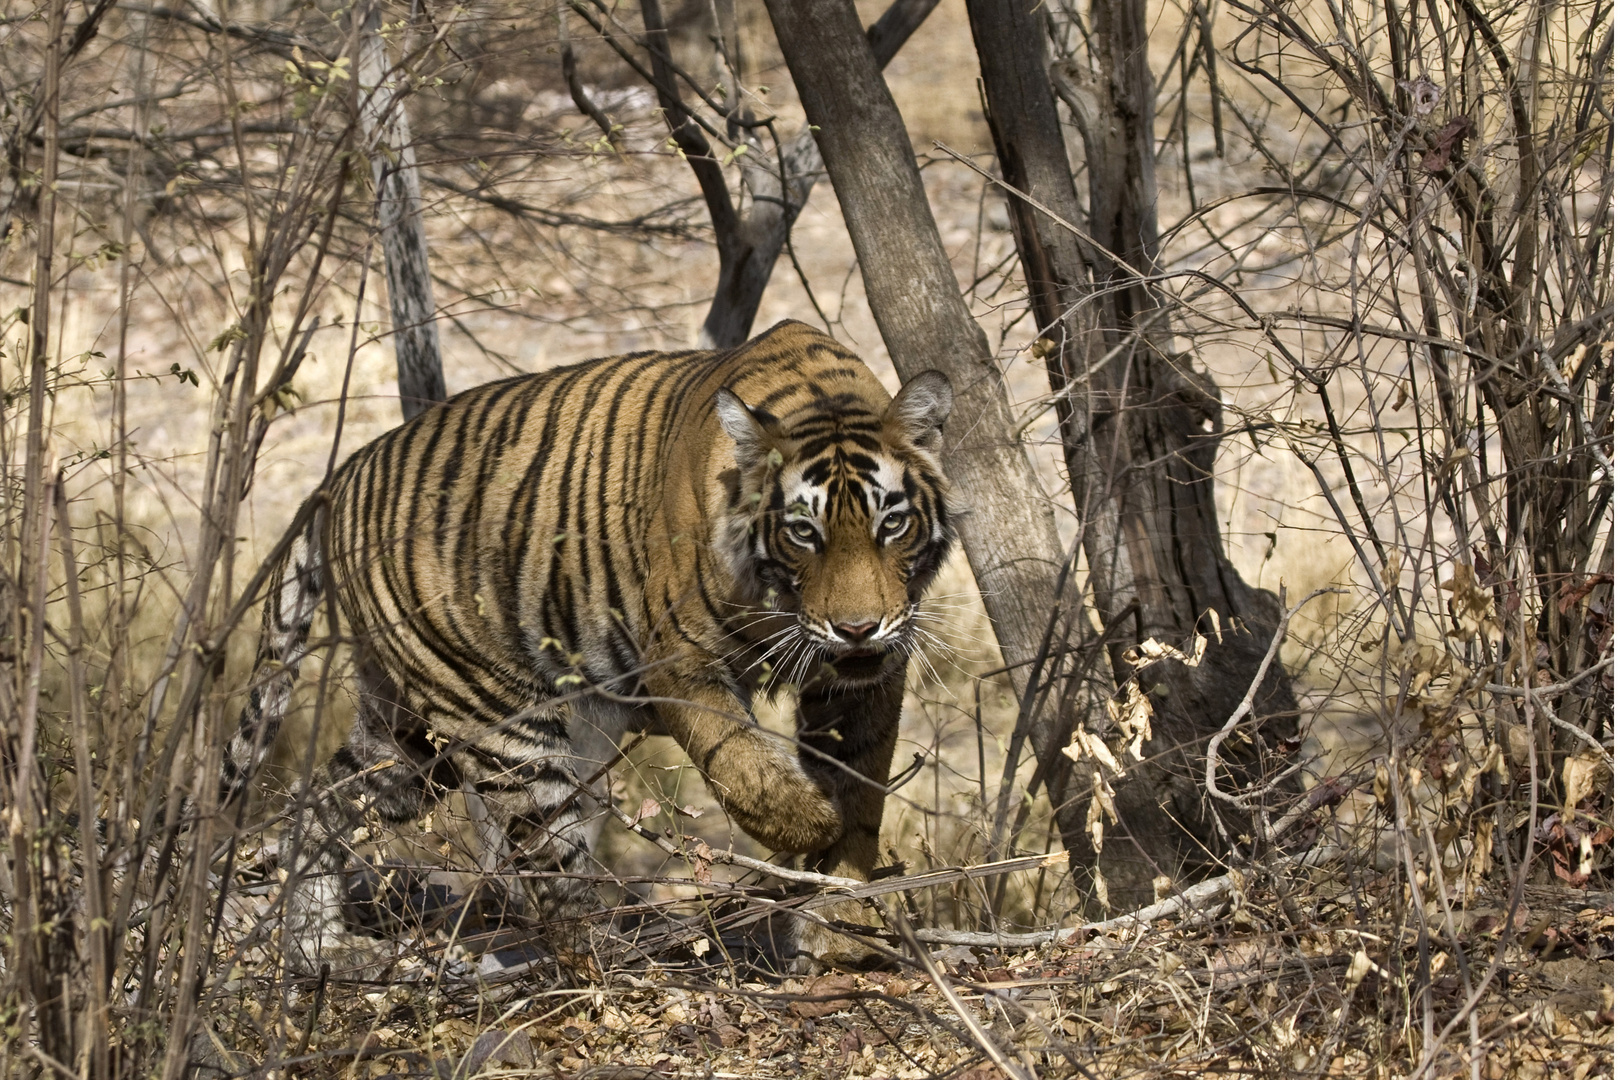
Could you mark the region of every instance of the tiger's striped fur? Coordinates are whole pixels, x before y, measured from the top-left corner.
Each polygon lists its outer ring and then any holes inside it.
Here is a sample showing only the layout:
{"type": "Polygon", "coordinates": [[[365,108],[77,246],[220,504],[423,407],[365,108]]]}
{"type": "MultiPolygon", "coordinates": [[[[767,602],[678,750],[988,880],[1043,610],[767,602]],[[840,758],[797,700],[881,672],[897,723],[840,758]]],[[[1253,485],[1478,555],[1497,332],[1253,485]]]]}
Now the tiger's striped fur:
{"type": "Polygon", "coordinates": [[[917,605],[955,538],[939,453],[952,389],[938,371],[913,378],[892,401],[862,362],[824,334],[790,321],[729,352],[636,353],[499,381],[463,393],[360,449],[338,471],[271,581],[253,687],[227,758],[227,791],[235,795],[256,771],[283,720],[316,609],[329,588],[360,643],[360,704],[351,738],[312,781],[298,828],[323,861],[289,898],[288,934],[311,965],[339,939],[340,842],[366,809],[391,822],[409,822],[452,787],[471,787],[486,805],[486,866],[506,850],[525,852],[528,869],[550,870],[531,899],[555,919],[578,913],[590,900],[588,843],[588,806],[579,781],[607,761],[626,729],[666,731],[680,743],[732,819],[773,850],[809,853],[808,866],[864,880],[873,867],[917,605]],[[798,688],[798,747],[770,735],[750,715],[755,693],[798,688]]]}

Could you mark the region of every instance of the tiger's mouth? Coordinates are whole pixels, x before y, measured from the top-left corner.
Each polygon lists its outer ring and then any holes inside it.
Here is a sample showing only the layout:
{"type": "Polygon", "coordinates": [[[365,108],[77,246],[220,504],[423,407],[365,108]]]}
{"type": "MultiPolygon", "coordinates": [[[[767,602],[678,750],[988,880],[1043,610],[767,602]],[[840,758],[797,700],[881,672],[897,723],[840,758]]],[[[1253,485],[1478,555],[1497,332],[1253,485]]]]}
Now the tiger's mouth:
{"type": "Polygon", "coordinates": [[[881,647],[867,647],[849,650],[831,658],[830,663],[833,668],[841,677],[858,679],[874,677],[882,671],[889,657],[891,650],[881,647]]]}

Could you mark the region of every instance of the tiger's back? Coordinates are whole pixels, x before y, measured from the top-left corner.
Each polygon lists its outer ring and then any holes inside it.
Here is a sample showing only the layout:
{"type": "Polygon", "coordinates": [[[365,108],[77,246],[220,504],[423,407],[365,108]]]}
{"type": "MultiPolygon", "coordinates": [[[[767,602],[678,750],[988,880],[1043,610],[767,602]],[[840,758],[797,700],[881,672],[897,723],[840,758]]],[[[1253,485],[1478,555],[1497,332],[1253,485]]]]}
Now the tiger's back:
{"type": "MultiPolygon", "coordinates": [[[[824,867],[862,876],[872,868],[882,798],[868,790],[887,776],[913,608],[952,540],[937,452],[950,389],[938,375],[893,402],[861,360],[803,324],[784,323],[731,352],[644,353],[588,362],[475,387],[360,449],[336,474],[321,508],[284,563],[266,606],[259,675],[228,760],[233,788],[253,773],[280,721],[315,606],[330,588],[360,643],[361,698],[354,734],[316,782],[348,793],[317,798],[304,828],[329,849],[361,806],[404,822],[451,786],[472,786],[491,807],[486,850],[523,850],[539,869],[564,870],[533,899],[554,912],[581,908],[589,891],[567,877],[589,871],[588,826],[579,781],[609,756],[626,727],[658,727],[677,737],[738,823],[771,847],[815,853],[824,867]],[[789,681],[802,686],[797,751],[749,722],[752,693],[789,681]]],[[[305,887],[291,917],[320,954],[342,935],[320,884],[305,887]]]]}

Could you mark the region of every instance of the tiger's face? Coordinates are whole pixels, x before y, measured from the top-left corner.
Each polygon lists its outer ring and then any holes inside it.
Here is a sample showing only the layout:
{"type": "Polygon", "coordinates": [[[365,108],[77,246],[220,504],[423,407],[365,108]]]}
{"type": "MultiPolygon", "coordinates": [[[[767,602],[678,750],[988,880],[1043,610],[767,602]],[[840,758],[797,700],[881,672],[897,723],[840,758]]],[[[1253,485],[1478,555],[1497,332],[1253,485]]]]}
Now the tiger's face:
{"type": "Polygon", "coordinates": [[[769,629],[767,654],[788,684],[826,676],[848,686],[882,679],[914,646],[916,609],[954,541],[946,481],[939,460],[943,424],[953,403],[949,381],[932,370],[909,381],[881,414],[860,397],[821,399],[801,417],[792,412],[781,418],[749,407],[729,391],[721,391],[715,402],[722,426],[736,444],[737,471],[727,476],[728,512],[717,543],[738,584],[739,595],[752,609],[781,613],[782,619],[746,619],[754,628],[769,629]]]}

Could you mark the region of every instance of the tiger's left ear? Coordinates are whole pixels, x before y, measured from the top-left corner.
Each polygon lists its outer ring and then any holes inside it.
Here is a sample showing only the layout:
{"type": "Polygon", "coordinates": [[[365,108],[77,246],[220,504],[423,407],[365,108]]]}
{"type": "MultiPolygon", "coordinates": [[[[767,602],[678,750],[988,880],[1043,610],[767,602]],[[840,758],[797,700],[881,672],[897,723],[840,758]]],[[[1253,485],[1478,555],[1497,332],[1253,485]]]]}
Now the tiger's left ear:
{"type": "Polygon", "coordinates": [[[894,397],[884,415],[884,425],[895,425],[906,438],[920,448],[932,453],[938,453],[943,443],[943,426],[953,407],[954,395],[949,379],[939,370],[929,370],[920,373],[906,382],[894,397]]]}
{"type": "Polygon", "coordinates": [[[716,392],[715,406],[722,428],[736,445],[735,456],[738,467],[747,472],[766,454],[770,444],[770,436],[759,416],[733,392],[725,387],[716,392]]]}

